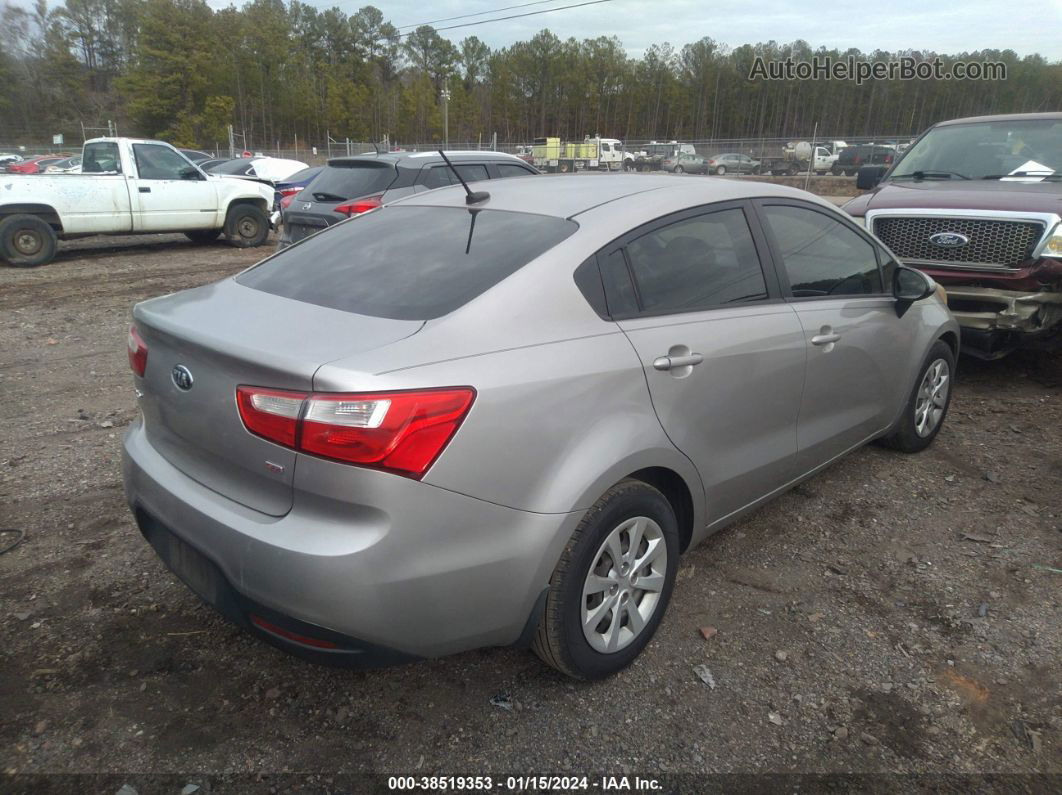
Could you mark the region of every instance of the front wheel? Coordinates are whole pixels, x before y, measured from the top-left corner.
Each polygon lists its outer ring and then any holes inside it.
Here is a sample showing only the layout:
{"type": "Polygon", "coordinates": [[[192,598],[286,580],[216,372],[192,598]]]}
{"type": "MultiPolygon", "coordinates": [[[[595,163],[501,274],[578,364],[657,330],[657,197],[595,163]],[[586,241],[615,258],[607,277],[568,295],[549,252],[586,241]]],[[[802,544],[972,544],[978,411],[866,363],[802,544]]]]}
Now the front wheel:
{"type": "Polygon", "coordinates": [[[0,258],[17,267],[34,267],[44,265],[52,261],[56,253],[58,240],[55,230],[46,222],[37,216],[26,214],[17,214],[6,217],[0,223],[0,258]]]}
{"type": "Polygon", "coordinates": [[[955,369],[955,356],[950,346],[938,340],[932,347],[920,371],[915,387],[910,396],[900,420],[891,433],[880,441],[882,445],[907,453],[921,452],[932,443],[942,426],[950,404],[952,381],[955,369]]]}
{"type": "Polygon", "coordinates": [[[268,219],[264,212],[254,205],[248,204],[238,204],[228,211],[225,227],[225,234],[231,244],[241,248],[262,246],[268,237],[270,228],[268,219]]]}
{"type": "Polygon", "coordinates": [[[660,491],[641,481],[625,480],[614,486],[586,513],[565,549],[551,579],[544,614],[531,647],[543,661],[571,677],[589,680],[610,676],[629,665],[649,642],[659,625],[673,589],[679,554],[677,521],[671,505],[660,491]]]}

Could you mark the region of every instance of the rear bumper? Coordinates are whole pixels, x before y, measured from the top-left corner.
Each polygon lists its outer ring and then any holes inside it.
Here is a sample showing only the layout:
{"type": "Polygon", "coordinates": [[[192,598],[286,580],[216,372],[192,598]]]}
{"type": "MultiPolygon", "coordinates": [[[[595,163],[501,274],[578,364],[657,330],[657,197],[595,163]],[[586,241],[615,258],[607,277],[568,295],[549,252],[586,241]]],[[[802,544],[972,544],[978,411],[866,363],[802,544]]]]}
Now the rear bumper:
{"type": "Polygon", "coordinates": [[[294,504],[287,516],[271,517],[242,506],[189,478],[166,461],[151,445],[139,420],[124,439],[123,472],[127,499],[146,537],[185,582],[232,620],[278,646],[318,661],[364,667],[452,653],[484,646],[512,645],[521,639],[562,550],[583,513],[537,514],[506,508],[395,475],[359,469],[354,477],[346,466],[301,455],[296,466],[294,504]],[[289,634],[332,641],[336,648],[324,651],[285,638],[289,634]],[[250,622],[255,614],[283,631],[270,633],[250,622]],[[183,569],[202,558],[203,580],[183,569]],[[193,563],[182,563],[180,543],[194,550],[193,563]]]}

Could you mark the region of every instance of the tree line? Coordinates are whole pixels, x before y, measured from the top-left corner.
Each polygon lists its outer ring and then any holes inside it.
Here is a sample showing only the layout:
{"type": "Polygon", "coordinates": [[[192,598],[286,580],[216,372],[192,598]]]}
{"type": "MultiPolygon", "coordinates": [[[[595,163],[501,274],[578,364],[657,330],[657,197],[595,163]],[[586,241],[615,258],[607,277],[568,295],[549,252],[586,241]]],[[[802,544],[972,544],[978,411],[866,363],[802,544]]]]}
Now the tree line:
{"type": "Polygon", "coordinates": [[[257,0],[215,11],[202,0],[69,0],[53,6],[38,0],[31,9],[0,5],[0,143],[39,143],[60,132],[75,141],[82,125],[96,128],[113,119],[123,134],[162,138],[179,145],[208,147],[226,140],[229,123],[255,148],[290,147],[296,141],[321,145],[329,134],[334,139],[434,142],[443,138],[442,91],[447,88],[450,141],[528,141],[543,134],[574,138],[596,134],[630,140],[807,137],[818,123],[819,135],[856,136],[912,135],[945,118],[992,113],[1045,111],[1062,109],[1062,63],[1000,49],[950,54],[825,49],[800,40],[785,44],[773,41],[730,47],[707,36],[680,47],[654,43],[639,57],[630,57],[618,37],[563,38],[545,29],[526,41],[493,50],[473,34],[454,42],[426,24],[403,34],[372,5],[348,15],[336,8],[321,11],[299,0],[257,0]],[[850,80],[749,80],[755,58],[809,60],[814,56],[863,60],[940,57],[945,61],[997,61],[1006,64],[1006,80],[872,80],[860,85],[850,80]]]}

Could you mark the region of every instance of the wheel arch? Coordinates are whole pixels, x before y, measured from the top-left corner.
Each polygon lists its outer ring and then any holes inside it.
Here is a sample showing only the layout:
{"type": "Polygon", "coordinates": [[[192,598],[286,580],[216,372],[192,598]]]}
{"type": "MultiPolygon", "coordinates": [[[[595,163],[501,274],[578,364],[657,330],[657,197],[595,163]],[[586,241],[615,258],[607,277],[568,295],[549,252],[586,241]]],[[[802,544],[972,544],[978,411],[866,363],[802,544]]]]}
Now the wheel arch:
{"type": "Polygon", "coordinates": [[[39,217],[47,223],[58,233],[62,233],[63,227],[59,213],[54,207],[43,203],[22,202],[0,205],[0,220],[12,215],[33,215],[39,217]]]}
{"type": "Polygon", "coordinates": [[[666,467],[654,466],[638,470],[629,474],[626,478],[642,481],[659,490],[667,499],[675,513],[679,531],[680,551],[684,553],[690,546],[693,536],[695,517],[694,499],[688,483],[677,472],[666,467]]]}
{"type": "Polygon", "coordinates": [[[248,196],[235,198],[230,201],[226,209],[226,217],[231,210],[238,206],[245,205],[252,205],[256,207],[268,216],[270,209],[270,205],[264,198],[248,196]]]}

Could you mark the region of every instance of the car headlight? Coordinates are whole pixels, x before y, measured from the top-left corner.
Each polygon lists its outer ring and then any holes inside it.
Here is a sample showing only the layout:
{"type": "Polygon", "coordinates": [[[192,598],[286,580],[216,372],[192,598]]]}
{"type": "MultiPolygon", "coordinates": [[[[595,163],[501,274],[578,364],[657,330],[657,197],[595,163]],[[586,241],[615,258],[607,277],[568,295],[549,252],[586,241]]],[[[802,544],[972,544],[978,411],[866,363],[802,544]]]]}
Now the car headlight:
{"type": "Polygon", "coordinates": [[[1059,224],[1045,242],[1041,252],[1041,256],[1062,258],[1062,224],[1059,224]]]}

